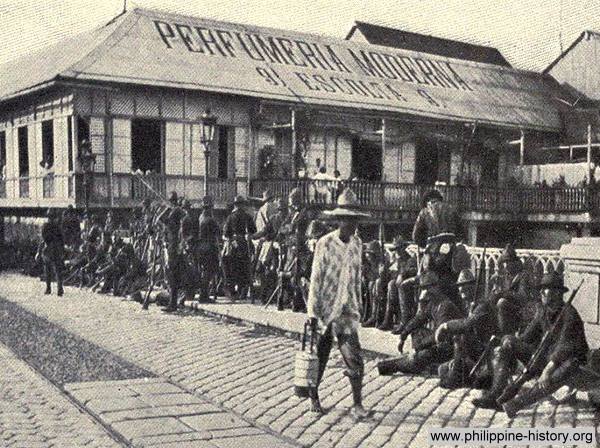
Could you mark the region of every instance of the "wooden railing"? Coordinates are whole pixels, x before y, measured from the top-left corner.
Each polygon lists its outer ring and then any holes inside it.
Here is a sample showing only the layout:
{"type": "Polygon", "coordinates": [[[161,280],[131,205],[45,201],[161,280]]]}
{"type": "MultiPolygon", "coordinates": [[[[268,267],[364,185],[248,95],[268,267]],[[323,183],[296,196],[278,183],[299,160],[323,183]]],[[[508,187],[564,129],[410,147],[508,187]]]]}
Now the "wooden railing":
{"type": "MultiPolygon", "coordinates": [[[[563,213],[575,213],[594,212],[599,209],[600,201],[598,192],[592,188],[503,188],[483,187],[439,186],[438,188],[448,202],[452,203],[460,211],[486,212],[514,214],[563,213]]],[[[304,202],[328,205],[334,205],[340,191],[345,187],[351,187],[357,195],[361,206],[366,208],[383,210],[390,209],[405,211],[418,211],[421,207],[421,199],[430,186],[398,183],[387,183],[360,181],[327,181],[303,179],[299,180],[281,179],[277,180],[252,180],[249,193],[253,196],[260,196],[263,191],[270,190],[275,196],[286,197],[293,188],[300,189],[304,202]]]]}
{"type": "MultiPolygon", "coordinates": [[[[130,174],[114,174],[109,177],[105,175],[94,174],[90,180],[90,202],[96,205],[110,206],[112,194],[112,206],[130,206],[138,204],[146,198],[154,200],[160,197],[167,199],[172,191],[192,202],[200,202],[205,195],[204,188],[204,180],[202,176],[164,175],[143,175],[139,176],[130,174]]],[[[236,195],[237,188],[236,179],[208,179],[208,192],[217,204],[231,203],[236,195]]]]}

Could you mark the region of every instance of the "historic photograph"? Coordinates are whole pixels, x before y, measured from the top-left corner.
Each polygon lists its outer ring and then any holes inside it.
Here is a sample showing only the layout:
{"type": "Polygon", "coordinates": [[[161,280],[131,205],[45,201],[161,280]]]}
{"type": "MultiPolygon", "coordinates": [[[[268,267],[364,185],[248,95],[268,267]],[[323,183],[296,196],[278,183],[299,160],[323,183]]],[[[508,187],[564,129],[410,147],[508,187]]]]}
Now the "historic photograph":
{"type": "Polygon", "coordinates": [[[600,145],[600,1],[596,0],[102,0],[0,0],[0,362],[0,447],[382,448],[454,446],[597,446],[600,415],[600,145]]]}

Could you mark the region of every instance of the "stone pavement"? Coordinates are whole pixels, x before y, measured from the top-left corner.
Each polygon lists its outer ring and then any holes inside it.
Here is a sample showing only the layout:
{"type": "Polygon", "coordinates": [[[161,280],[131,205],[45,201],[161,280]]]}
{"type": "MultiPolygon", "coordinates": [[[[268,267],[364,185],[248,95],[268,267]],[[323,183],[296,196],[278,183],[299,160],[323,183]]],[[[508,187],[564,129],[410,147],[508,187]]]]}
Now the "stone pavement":
{"type": "Polygon", "coordinates": [[[4,346],[0,344],[0,446],[4,448],[12,447],[17,448],[55,447],[60,448],[71,447],[110,448],[122,446],[109,436],[105,429],[88,416],[84,414],[57,389],[26,364],[17,358],[4,346]]]}
{"type": "MultiPolygon", "coordinates": [[[[232,303],[224,298],[220,298],[217,303],[203,304],[196,301],[185,303],[189,308],[201,311],[205,314],[211,316],[226,317],[234,320],[241,321],[279,330],[285,333],[292,333],[299,337],[302,333],[306,317],[305,313],[295,313],[290,310],[278,311],[276,306],[271,305],[265,309],[264,305],[245,303],[232,303]]],[[[395,336],[388,332],[383,332],[374,328],[359,328],[359,335],[362,349],[379,354],[393,356],[397,355],[398,336],[395,336]]],[[[405,345],[405,350],[411,350],[410,337],[405,345]]]]}
{"type": "Polygon", "coordinates": [[[511,420],[502,413],[474,408],[470,401],[480,392],[463,389],[451,391],[438,388],[436,378],[420,376],[379,377],[376,371],[374,358],[367,361],[364,393],[366,406],[374,410],[374,419],[358,424],[354,423],[348,413],[352,400],[349,386],[343,374],[343,362],[335,349],[321,388],[322,404],[331,411],[321,418],[308,413],[308,402],[295,397],[292,392],[293,358],[298,342],[251,326],[225,322],[190,312],[166,314],[155,307],[144,313],[138,303],[124,302],[116,298],[68,288],[63,298],[43,296],[43,286],[36,279],[4,274],[0,279],[0,290],[6,298],[84,338],[184,388],[223,406],[257,425],[296,440],[306,446],[331,447],[383,447],[426,446],[428,428],[444,426],[477,427],[550,427],[597,426],[597,415],[582,398],[573,405],[556,405],[545,402],[511,420]]]}
{"type": "Polygon", "coordinates": [[[124,380],[72,383],[65,386],[69,394],[90,412],[96,416],[135,447],[193,448],[229,448],[233,446],[283,448],[292,448],[293,446],[238,417],[162,379],[157,378],[126,379],[124,380]]]}

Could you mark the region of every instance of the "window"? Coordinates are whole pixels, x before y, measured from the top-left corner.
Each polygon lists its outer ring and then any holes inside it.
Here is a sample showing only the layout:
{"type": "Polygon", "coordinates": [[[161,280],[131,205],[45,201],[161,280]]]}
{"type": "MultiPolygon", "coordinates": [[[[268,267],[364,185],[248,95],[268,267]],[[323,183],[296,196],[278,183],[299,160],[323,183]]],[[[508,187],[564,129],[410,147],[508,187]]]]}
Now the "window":
{"type": "Polygon", "coordinates": [[[53,120],[47,120],[42,122],[42,161],[44,165],[48,168],[52,168],[54,161],[54,139],[53,120]]]}
{"type": "Polygon", "coordinates": [[[27,126],[23,126],[18,128],[18,144],[19,166],[19,177],[29,177],[28,138],[28,130],[27,126]]]}
{"type": "Polygon", "coordinates": [[[2,167],[6,165],[6,135],[5,131],[0,131],[0,169],[1,171],[2,167]]]}
{"type": "Polygon", "coordinates": [[[71,172],[74,170],[73,159],[73,117],[68,117],[67,122],[67,145],[68,155],[67,153],[68,161],[68,171],[71,172]]]}
{"type": "Polygon", "coordinates": [[[218,179],[228,179],[228,128],[220,125],[217,129],[218,133],[218,153],[217,176],[218,179]]]}
{"type": "Polygon", "coordinates": [[[162,122],[159,120],[145,119],[134,119],[131,123],[131,146],[132,168],[135,171],[139,169],[144,172],[149,171],[156,173],[162,173],[162,122]]]}

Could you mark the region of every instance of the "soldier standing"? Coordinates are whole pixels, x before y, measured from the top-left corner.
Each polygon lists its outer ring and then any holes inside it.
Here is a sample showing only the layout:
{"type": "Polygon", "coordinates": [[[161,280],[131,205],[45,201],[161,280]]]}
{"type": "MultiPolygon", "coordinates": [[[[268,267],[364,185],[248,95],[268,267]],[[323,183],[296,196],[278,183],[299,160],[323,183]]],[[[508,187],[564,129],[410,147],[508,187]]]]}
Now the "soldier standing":
{"type": "Polygon", "coordinates": [[[242,208],[245,203],[245,199],[239,195],[234,198],[234,207],[231,213],[226,220],[224,226],[224,236],[228,239],[223,259],[226,288],[229,296],[234,300],[238,298],[244,298],[248,287],[250,283],[250,259],[249,244],[247,238],[247,234],[253,234],[257,231],[254,222],[250,215],[242,208]]]}
{"type": "Polygon", "coordinates": [[[199,218],[198,225],[199,229],[198,238],[198,264],[201,278],[200,287],[200,302],[206,302],[210,300],[209,296],[210,284],[214,281],[219,269],[219,245],[220,229],[218,224],[213,215],[213,201],[211,196],[205,196],[202,201],[202,211],[199,218]]]}
{"type": "Polygon", "coordinates": [[[313,262],[308,301],[308,316],[314,332],[319,325],[321,332],[317,345],[317,354],[319,361],[319,368],[316,388],[311,393],[312,411],[323,413],[318,394],[318,386],[322,379],[329,356],[334,336],[337,338],[339,348],[346,366],[345,374],[350,380],[354,404],[351,412],[356,421],[369,416],[369,412],[365,410],[362,404],[362,383],[364,372],[364,364],[358,334],[358,328],[360,316],[359,305],[361,297],[362,242],[356,234],[358,221],[367,215],[358,212],[353,209],[358,203],[356,196],[351,190],[345,190],[338,199],[338,207],[326,214],[340,221],[338,229],[320,238],[316,245],[313,262]]]}
{"type": "Polygon", "coordinates": [[[42,227],[42,239],[44,243],[43,255],[46,287],[45,294],[51,294],[51,284],[53,272],[57,282],[57,296],[63,296],[64,292],[63,285],[64,251],[64,238],[60,223],[58,219],[58,214],[53,210],[48,210],[47,214],[48,220],[42,227]]]}
{"type": "Polygon", "coordinates": [[[520,336],[509,335],[503,336],[501,345],[495,350],[492,362],[493,368],[493,380],[491,388],[484,393],[481,398],[473,400],[473,404],[478,407],[502,410],[497,400],[503,392],[516,368],[518,360],[526,365],[539,346],[543,336],[556,323],[556,330],[551,336],[552,342],[539,359],[537,365],[531,366],[532,372],[538,376],[536,383],[530,390],[526,391],[504,404],[504,409],[512,416],[519,410],[552,393],[565,384],[577,372],[578,366],[585,363],[589,347],[586,339],[583,322],[578,312],[571,304],[567,305],[563,302],[563,294],[569,290],[564,285],[562,277],[555,272],[544,274],[540,284],[542,304],[535,317],[520,336]]]}
{"type": "Polygon", "coordinates": [[[183,262],[180,247],[180,233],[181,221],[185,214],[182,208],[177,205],[178,199],[176,192],[172,192],[170,199],[171,207],[166,209],[159,215],[158,219],[165,227],[167,246],[167,252],[168,260],[167,273],[170,292],[170,304],[163,310],[167,312],[172,312],[177,310],[178,300],[178,293],[182,280],[183,268],[182,270],[183,262]]]}
{"type": "Polygon", "coordinates": [[[291,295],[292,303],[292,310],[295,312],[301,312],[305,310],[305,305],[300,286],[300,283],[303,272],[309,268],[306,264],[310,257],[306,244],[306,232],[310,221],[307,209],[303,207],[301,191],[295,187],[290,193],[288,197],[288,206],[289,212],[286,220],[281,227],[279,233],[282,238],[280,249],[285,251],[285,266],[280,266],[280,270],[291,273],[291,277],[284,280],[283,284],[282,293],[279,298],[278,309],[283,309],[283,290],[287,291],[288,295],[291,295]]]}

